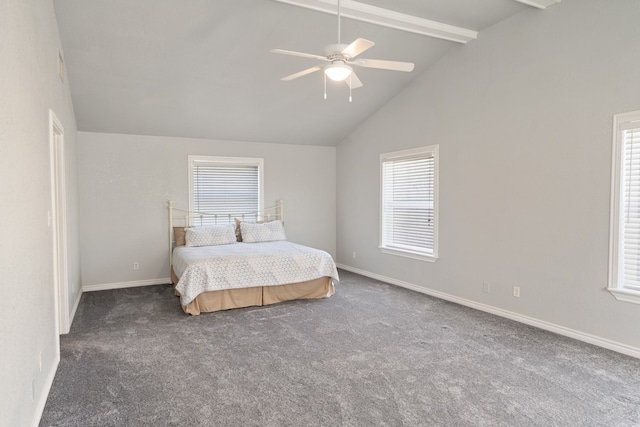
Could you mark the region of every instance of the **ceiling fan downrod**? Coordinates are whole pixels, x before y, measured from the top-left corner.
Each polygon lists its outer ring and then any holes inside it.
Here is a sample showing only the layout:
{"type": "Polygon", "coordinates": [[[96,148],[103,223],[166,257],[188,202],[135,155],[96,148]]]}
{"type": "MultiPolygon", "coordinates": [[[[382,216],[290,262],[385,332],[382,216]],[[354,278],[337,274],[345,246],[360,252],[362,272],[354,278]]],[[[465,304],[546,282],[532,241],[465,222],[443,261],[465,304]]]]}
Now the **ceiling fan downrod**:
{"type": "Polygon", "coordinates": [[[338,11],[337,9],[338,21],[338,34],[337,43],[340,44],[341,42],[341,15],[340,0],[337,0],[337,5],[338,11]]]}
{"type": "MultiPolygon", "coordinates": [[[[337,45],[341,45],[341,13],[340,0],[337,0],[337,8],[338,26],[338,30],[337,45]]],[[[346,65],[343,54],[334,53],[328,57],[332,63],[339,62],[346,65]]],[[[349,73],[348,77],[349,79],[349,102],[352,103],[352,74],[354,73],[349,73]]],[[[324,99],[327,100],[326,85],[326,74],[325,72],[324,81],[324,99]]]]}

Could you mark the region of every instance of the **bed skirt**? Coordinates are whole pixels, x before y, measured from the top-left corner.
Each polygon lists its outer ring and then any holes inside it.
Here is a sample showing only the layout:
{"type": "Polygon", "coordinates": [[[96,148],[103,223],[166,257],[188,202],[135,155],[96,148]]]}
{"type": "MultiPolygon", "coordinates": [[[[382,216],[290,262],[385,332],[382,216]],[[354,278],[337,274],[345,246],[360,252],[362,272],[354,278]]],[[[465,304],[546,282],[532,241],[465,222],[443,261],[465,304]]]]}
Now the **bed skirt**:
{"type": "MultiPolygon", "coordinates": [[[[187,306],[181,305],[184,312],[191,315],[197,315],[201,313],[218,311],[244,307],[268,305],[286,301],[305,299],[318,299],[330,297],[335,293],[332,277],[322,277],[314,280],[296,283],[270,286],[230,289],[205,292],[199,295],[187,306]]],[[[172,269],[171,276],[173,284],[177,284],[178,280],[172,269]]],[[[179,297],[179,292],[175,292],[179,297]]]]}

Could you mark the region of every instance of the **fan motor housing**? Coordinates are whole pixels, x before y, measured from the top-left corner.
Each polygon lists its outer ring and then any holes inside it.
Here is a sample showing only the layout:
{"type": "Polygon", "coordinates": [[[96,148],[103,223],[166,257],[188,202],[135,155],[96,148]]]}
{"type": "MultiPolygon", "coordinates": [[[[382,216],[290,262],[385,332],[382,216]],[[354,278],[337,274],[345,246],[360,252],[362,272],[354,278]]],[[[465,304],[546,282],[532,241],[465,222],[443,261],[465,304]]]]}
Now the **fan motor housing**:
{"type": "Polygon", "coordinates": [[[337,60],[350,59],[346,58],[341,52],[349,45],[342,43],[332,44],[328,45],[324,48],[323,52],[327,57],[330,61],[337,60]]]}

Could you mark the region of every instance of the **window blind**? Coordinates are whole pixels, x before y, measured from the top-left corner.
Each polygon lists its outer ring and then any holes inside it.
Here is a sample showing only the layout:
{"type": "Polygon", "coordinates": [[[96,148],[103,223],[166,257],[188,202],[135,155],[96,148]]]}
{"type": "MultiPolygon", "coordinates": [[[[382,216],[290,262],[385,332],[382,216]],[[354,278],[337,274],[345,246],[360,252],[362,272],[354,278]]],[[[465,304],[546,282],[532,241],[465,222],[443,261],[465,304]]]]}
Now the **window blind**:
{"type": "MultiPolygon", "coordinates": [[[[225,164],[213,162],[193,162],[192,167],[192,210],[209,213],[225,215],[231,213],[239,214],[260,211],[260,198],[259,165],[225,164]]],[[[214,218],[209,218],[204,221],[214,223],[214,218]]]]}
{"type": "Polygon", "coordinates": [[[635,128],[622,129],[623,157],[623,165],[621,190],[623,223],[622,227],[622,265],[623,287],[631,290],[640,291],[640,124],[634,122],[635,128]]]}
{"type": "Polygon", "coordinates": [[[381,247],[403,250],[421,254],[432,255],[434,251],[434,198],[435,162],[433,153],[422,153],[406,158],[382,160],[382,226],[381,247]]]}

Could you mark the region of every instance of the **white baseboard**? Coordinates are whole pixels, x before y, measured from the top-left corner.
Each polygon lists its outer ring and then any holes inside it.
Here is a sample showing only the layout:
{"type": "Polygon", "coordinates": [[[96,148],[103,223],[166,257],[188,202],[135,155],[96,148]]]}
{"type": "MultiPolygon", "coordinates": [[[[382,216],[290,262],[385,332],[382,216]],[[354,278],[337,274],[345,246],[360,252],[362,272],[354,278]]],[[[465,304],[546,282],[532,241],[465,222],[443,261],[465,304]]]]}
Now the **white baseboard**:
{"type": "Polygon", "coordinates": [[[38,427],[40,423],[43,412],[55,377],[60,360],[60,350],[58,345],[55,357],[47,373],[41,394],[40,395],[36,406],[31,425],[34,427],[38,427]]]}
{"type": "Polygon", "coordinates": [[[395,285],[472,308],[516,321],[588,343],[637,358],[640,358],[640,348],[633,347],[625,344],[588,334],[548,322],[481,303],[430,289],[410,283],[373,273],[343,264],[337,264],[338,268],[342,269],[387,283],[395,285]]]}
{"type": "Polygon", "coordinates": [[[69,317],[69,326],[71,326],[81,299],[83,293],[83,289],[81,288],[79,292],[75,302],[72,308],[72,310],[69,317]]]}
{"type": "Polygon", "coordinates": [[[160,278],[158,279],[151,279],[135,281],[125,282],[109,283],[105,284],[87,285],[83,285],[82,290],[84,292],[100,291],[104,290],[117,289],[146,286],[154,285],[167,284],[171,283],[171,278],[160,278]]]}

